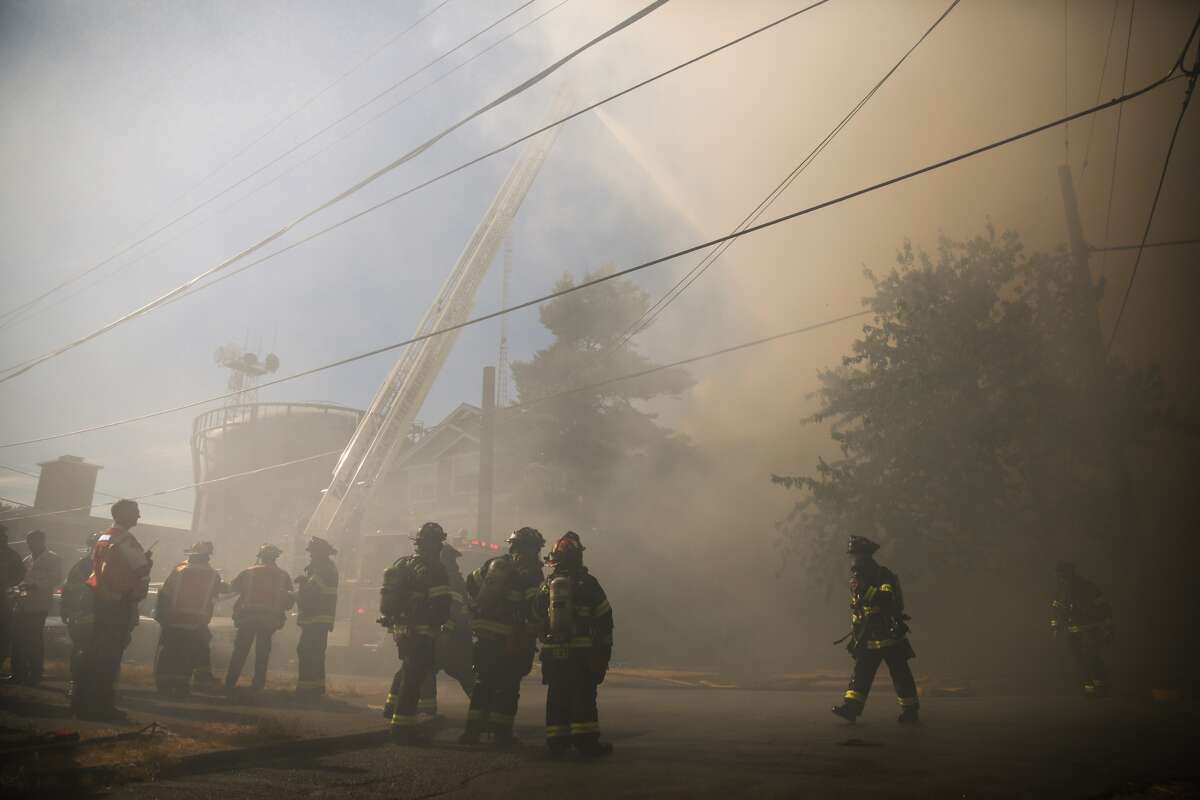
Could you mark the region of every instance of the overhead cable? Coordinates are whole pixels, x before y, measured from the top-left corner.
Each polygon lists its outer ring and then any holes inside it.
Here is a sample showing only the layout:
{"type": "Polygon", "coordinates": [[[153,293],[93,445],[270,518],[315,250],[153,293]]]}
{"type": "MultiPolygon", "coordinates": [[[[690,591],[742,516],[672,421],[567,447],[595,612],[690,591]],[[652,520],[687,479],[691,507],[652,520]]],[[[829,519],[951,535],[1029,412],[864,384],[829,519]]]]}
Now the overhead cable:
{"type": "MultiPolygon", "coordinates": [[[[194,483],[126,498],[141,503],[146,498],[162,496],[255,475],[340,454],[342,450],[338,449],[245,471],[194,483]]],[[[109,503],[103,503],[67,509],[3,518],[3,522],[7,522],[91,511],[93,509],[107,507],[109,503]]]]}
{"type": "MultiPolygon", "coordinates": [[[[834,127],[768,195],[733,230],[739,230],[756,221],[795,181],[816,159],[910,56],[957,6],[960,0],[953,0],[947,8],[902,56],[850,110],[834,127]]],[[[658,316],[687,289],[732,246],[735,240],[729,240],[707,254],[639,317],[627,329],[615,347],[620,348],[641,331],[649,327],[658,316]]]]}
{"type": "MultiPolygon", "coordinates": [[[[159,209],[170,208],[289,121],[388,47],[394,44],[426,19],[448,4],[451,0],[442,0],[433,9],[417,18],[414,22],[374,49],[352,67],[293,109],[264,132],[190,186],[182,193],[164,205],[159,205],[159,209]]],[[[93,272],[132,250],[178,221],[180,217],[152,231],[97,263],[76,273],[35,297],[0,314],[0,321],[7,321],[14,315],[37,304],[47,297],[93,272]]],[[[151,221],[153,217],[137,227],[142,227],[151,221]]]]}
{"type": "Polygon", "coordinates": [[[1169,240],[1165,241],[1103,247],[1088,247],[1089,251],[1094,252],[1110,252],[1148,249],[1160,247],[1175,246],[1180,246],[1200,244],[1200,239],[1180,239],[1178,240],[1169,240]]]}
{"type": "MultiPolygon", "coordinates": [[[[1198,47],[1194,65],[1188,73],[1189,79],[1180,111],[1171,136],[1143,234],[1130,275],[1107,346],[1107,352],[1111,353],[1112,347],[1116,339],[1138,271],[1168,171],[1175,144],[1200,73],[1200,49],[1198,47]]],[[[1183,54],[1177,65],[1183,68],[1183,54]]],[[[1193,35],[1197,32],[1194,26],[1193,35]]],[[[1200,26],[1199,19],[1196,26],[1200,26]]]]}
{"type": "MultiPolygon", "coordinates": [[[[827,320],[764,337],[653,367],[587,384],[513,405],[496,409],[506,412],[531,406],[570,394],[594,390],[617,382],[634,379],[657,372],[714,358],[827,327],[849,320],[875,313],[868,310],[844,315],[827,320]]],[[[173,488],[145,494],[129,498],[141,503],[145,497],[154,497],[199,488],[209,485],[259,474],[322,458],[339,455],[342,451],[338,449],[302,458],[173,488]]],[[[106,505],[106,503],[58,511],[4,518],[8,521],[86,511],[106,505]]]]}
{"type": "Polygon", "coordinates": [[[286,234],[297,225],[346,199],[390,172],[422,154],[444,138],[476,118],[501,105],[539,83],[584,52],[630,26],[666,4],[670,0],[654,0],[646,6],[574,50],[534,75],[374,172],[241,251],[137,309],[65,345],[61,346],[18,367],[0,378],[0,383],[8,381],[51,359],[55,358],[153,309],[186,292],[202,280],[223,270],[286,234]]]}
{"type": "MultiPolygon", "coordinates": [[[[1113,11],[1108,35],[1106,39],[1106,45],[1096,93],[1095,102],[1099,102],[1101,98],[1112,46],[1112,42],[1118,15],[1120,0],[1113,0],[1113,11]]],[[[1089,165],[1090,153],[1097,117],[1093,116],[1090,120],[1081,170],[1080,179],[1082,183],[1089,165]]]]}
{"type": "MultiPolygon", "coordinates": [[[[701,251],[735,238],[746,236],[918,177],[1052,129],[1069,120],[1075,120],[1144,95],[1178,78],[1173,67],[1168,73],[1138,89],[1105,102],[887,179],[720,237],[696,244],[593,279],[443,328],[350,356],[311,369],[256,384],[260,390],[356,362],[430,338],[446,334],[646,269],[689,254],[701,251]]],[[[235,396],[238,392],[231,392],[90,427],[13,442],[0,443],[0,449],[27,445],[115,427],[189,409],[235,396]]],[[[1195,35],[1194,28],[1188,43],[1195,35]]]]}
{"type": "MultiPolygon", "coordinates": [[[[4,464],[0,464],[0,468],[14,473],[30,477],[36,479],[41,478],[38,474],[28,470],[4,464]]],[[[191,514],[192,510],[184,509],[178,507],[152,503],[145,503],[146,506],[182,513],[191,514]]],[[[124,495],[119,495],[108,492],[101,491],[97,489],[94,493],[115,499],[120,499],[124,495]]]]}
{"type": "Polygon", "coordinates": [[[467,66],[568,3],[571,0],[561,0],[555,4],[513,29],[484,48],[398,100],[303,158],[289,165],[270,178],[221,208],[215,213],[167,238],[155,246],[144,251],[94,282],[84,286],[29,314],[0,322],[0,331],[14,324],[20,324],[114,277],[181,238],[203,226],[297,170],[424,92],[467,66]]]}

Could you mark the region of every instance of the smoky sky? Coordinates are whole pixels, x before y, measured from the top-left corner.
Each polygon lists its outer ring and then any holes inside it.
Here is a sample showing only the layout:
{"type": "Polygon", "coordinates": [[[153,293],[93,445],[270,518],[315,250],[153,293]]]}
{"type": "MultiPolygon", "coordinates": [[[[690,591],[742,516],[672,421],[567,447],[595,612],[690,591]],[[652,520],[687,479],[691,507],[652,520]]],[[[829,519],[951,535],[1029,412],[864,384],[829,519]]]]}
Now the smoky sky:
{"type": "MultiPolygon", "coordinates": [[[[517,4],[454,1],[184,199],[169,203],[249,141],[434,4],[230,2],[185,4],[0,2],[0,173],[0,264],[6,309],[111,252],[253,169],[517,4]]],[[[561,272],[628,265],[729,231],[800,160],[945,8],[945,2],[836,1],[565,126],[515,224],[513,300],[544,294],[561,272]]],[[[211,361],[214,348],[229,341],[278,352],[286,373],[409,336],[516,156],[509,152],[216,287],[124,327],[1,387],[0,439],[11,440],[93,424],[219,393],[226,377],[211,361]]],[[[1004,149],[744,239],[637,340],[644,351],[664,361],[855,311],[867,289],[861,269],[886,270],[905,237],[932,249],[939,235],[966,239],[991,225],[1020,232],[1030,250],[1058,249],[1066,239],[1056,168],[1070,154],[1088,240],[1121,245],[1139,240],[1185,86],[1180,80],[1124,107],[1111,214],[1107,211],[1118,112],[1114,109],[1004,149]]],[[[769,212],[785,213],[1021,130],[1119,93],[1129,2],[1120,2],[1105,81],[1099,82],[1114,5],[1041,3],[965,0],[769,212]]],[[[102,324],[227,256],[426,138],[641,5],[572,1],[529,30],[279,182],[219,215],[227,197],[183,224],[212,220],[78,296],[0,333],[0,361],[13,364],[102,324]]],[[[771,472],[797,472],[826,445],[798,427],[819,368],[835,363],[858,331],[852,323],[695,367],[698,385],[683,398],[653,404],[661,419],[729,458],[762,520],[779,519],[791,500],[764,481],[771,472]]],[[[563,71],[580,105],[800,7],[778,2],[724,3],[676,0],[563,71]]],[[[1196,404],[1196,247],[1146,251],[1115,352],[1135,363],[1159,362],[1174,402],[1196,404]]],[[[133,495],[190,482],[189,412],[117,429],[0,453],[0,462],[22,467],[70,452],[104,465],[101,487],[133,495]]],[[[328,223],[527,130],[546,117],[557,84],[533,90],[454,135],[417,161],[312,223],[328,223]]],[[[1168,70],[1197,11],[1195,2],[1138,4],[1125,83],[1140,86],[1168,70]]],[[[1185,119],[1150,240],[1195,238],[1199,151],[1194,108],[1185,119]]],[[[431,423],[462,401],[478,402],[480,367],[496,361],[497,324],[465,330],[420,416],[431,423]]],[[[363,408],[395,357],[384,356],[265,391],[261,399],[332,401],[363,408]]],[[[1109,330],[1133,262],[1129,252],[1092,257],[1093,274],[1107,283],[1101,322],[1109,330]]],[[[524,357],[548,341],[531,310],[510,319],[513,357],[524,357]]],[[[638,276],[655,297],[699,256],[638,276]]],[[[499,269],[494,269],[476,299],[480,312],[499,306],[499,269]]],[[[0,494],[28,499],[33,482],[5,474],[0,494]]],[[[479,47],[552,4],[543,0],[480,40],[479,47]]],[[[157,511],[146,518],[186,525],[186,517],[157,511]]],[[[419,76],[395,96],[417,89],[431,76],[419,76]]],[[[186,492],[163,500],[187,507],[186,492]]]]}

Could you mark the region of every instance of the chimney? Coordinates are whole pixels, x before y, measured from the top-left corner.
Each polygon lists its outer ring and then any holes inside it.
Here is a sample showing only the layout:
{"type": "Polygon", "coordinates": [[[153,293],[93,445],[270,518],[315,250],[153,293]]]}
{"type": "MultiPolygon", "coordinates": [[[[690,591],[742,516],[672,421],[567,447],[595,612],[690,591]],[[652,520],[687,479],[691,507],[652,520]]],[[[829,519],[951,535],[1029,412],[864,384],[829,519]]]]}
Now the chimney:
{"type": "Polygon", "coordinates": [[[71,509],[82,509],[93,505],[97,474],[101,466],[85,462],[81,456],[63,455],[56,460],[39,463],[40,472],[34,504],[35,508],[46,511],[65,511],[71,509]]]}

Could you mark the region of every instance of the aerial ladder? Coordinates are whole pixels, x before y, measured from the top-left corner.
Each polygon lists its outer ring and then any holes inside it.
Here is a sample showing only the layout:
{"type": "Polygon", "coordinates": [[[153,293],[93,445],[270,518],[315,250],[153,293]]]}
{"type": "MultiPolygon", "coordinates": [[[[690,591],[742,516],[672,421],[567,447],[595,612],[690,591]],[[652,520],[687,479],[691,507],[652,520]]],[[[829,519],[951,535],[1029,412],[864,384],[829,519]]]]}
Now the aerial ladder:
{"type": "MultiPolygon", "coordinates": [[[[361,520],[373,492],[405,445],[412,424],[455,343],[458,331],[428,337],[406,346],[377,393],[336,464],[331,481],[304,530],[304,539],[313,536],[334,540],[353,553],[361,520]]],[[[529,139],[434,301],[417,327],[416,338],[468,321],[478,289],[557,136],[557,126],[529,139]]],[[[555,109],[562,108],[565,96],[560,94],[555,109]]]]}

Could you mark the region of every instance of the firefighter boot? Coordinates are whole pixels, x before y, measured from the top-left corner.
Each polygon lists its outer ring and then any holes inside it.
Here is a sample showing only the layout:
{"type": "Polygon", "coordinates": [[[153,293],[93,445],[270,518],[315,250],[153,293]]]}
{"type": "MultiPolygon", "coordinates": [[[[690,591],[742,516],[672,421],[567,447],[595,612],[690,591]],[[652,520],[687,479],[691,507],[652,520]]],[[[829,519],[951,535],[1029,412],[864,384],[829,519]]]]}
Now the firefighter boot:
{"type": "Polygon", "coordinates": [[[481,732],[476,728],[468,727],[459,737],[457,741],[461,745],[475,746],[481,744],[481,732]]]}
{"type": "Polygon", "coordinates": [[[519,747],[521,743],[518,737],[514,736],[511,729],[499,729],[494,731],[493,736],[493,745],[496,749],[505,750],[510,750],[519,747]]]}
{"type": "Polygon", "coordinates": [[[831,709],[833,714],[851,723],[855,722],[857,717],[861,712],[862,708],[857,704],[849,702],[844,703],[831,709]]]}
{"type": "Polygon", "coordinates": [[[898,717],[897,721],[902,724],[914,725],[919,723],[919,714],[917,706],[908,706],[903,708],[901,713],[898,717]]]}
{"type": "Polygon", "coordinates": [[[612,754],[613,748],[612,744],[605,742],[600,742],[598,733],[577,738],[575,745],[581,757],[588,758],[595,758],[607,756],[612,754]]]}

